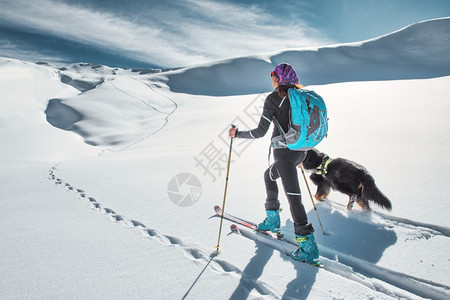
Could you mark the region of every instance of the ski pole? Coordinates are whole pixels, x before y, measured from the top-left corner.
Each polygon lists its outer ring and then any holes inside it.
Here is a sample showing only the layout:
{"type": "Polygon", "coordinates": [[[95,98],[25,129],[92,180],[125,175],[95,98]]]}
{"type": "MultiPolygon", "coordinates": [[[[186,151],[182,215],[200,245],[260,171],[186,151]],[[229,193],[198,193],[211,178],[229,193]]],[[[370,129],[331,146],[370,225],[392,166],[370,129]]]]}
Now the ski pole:
{"type": "Polygon", "coordinates": [[[302,165],[300,164],[299,168],[300,168],[303,175],[304,180],[308,190],[312,203],[318,219],[323,235],[325,235],[325,234],[320,218],[315,204],[308,184],[307,181],[302,165]]]}
{"type": "MultiPolygon", "coordinates": [[[[216,248],[216,252],[219,252],[220,244],[221,233],[222,229],[223,219],[224,215],[226,198],[229,175],[230,165],[232,151],[233,137],[231,137],[228,160],[227,167],[226,179],[225,186],[223,201],[222,206],[222,211],[221,215],[219,231],[218,238],[217,246],[214,248],[216,248]]],[[[236,126],[232,124],[231,126],[232,128],[236,128],[236,126]]]]}

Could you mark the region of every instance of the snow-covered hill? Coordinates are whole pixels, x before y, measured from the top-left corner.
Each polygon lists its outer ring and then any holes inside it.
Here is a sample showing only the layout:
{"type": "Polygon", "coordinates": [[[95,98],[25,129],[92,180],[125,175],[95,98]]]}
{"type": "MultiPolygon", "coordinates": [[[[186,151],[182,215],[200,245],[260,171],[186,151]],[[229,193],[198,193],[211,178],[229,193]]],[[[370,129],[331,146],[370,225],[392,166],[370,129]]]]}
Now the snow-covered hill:
{"type": "MultiPolygon", "coordinates": [[[[450,297],[449,269],[450,265],[450,204],[445,195],[449,194],[450,123],[448,119],[450,86],[449,18],[415,24],[390,35],[353,45],[340,45],[312,50],[290,51],[251,58],[238,58],[209,65],[159,73],[127,70],[87,64],[75,64],[63,67],[0,58],[0,185],[1,189],[0,248],[0,295],[2,299],[70,298],[217,299],[446,299],[450,297]],[[300,173],[304,204],[314,228],[325,270],[292,261],[273,248],[281,246],[251,233],[246,237],[228,235],[230,223],[225,221],[220,255],[210,256],[217,242],[219,219],[213,216],[213,206],[222,202],[229,142],[226,134],[229,124],[234,123],[243,129],[256,126],[264,97],[270,88],[269,72],[279,61],[290,61],[299,71],[301,80],[326,98],[330,120],[330,135],[318,148],[331,156],[348,158],[366,166],[393,204],[392,213],[375,208],[372,214],[345,210],[346,196],[333,192],[328,202],[316,204],[327,236],[322,233],[300,173]],[[188,200],[181,205],[172,195],[182,196],[188,200]],[[310,68],[313,63],[322,67],[320,72],[310,68]],[[427,58],[424,51],[435,51],[427,58]],[[185,179],[198,179],[182,184],[185,179]]],[[[264,189],[262,175],[267,166],[268,137],[249,143],[240,139],[234,142],[226,211],[257,222],[264,218],[264,189]]],[[[293,235],[287,200],[282,196],[282,228],[289,239],[293,235]]]]}
{"type": "Polygon", "coordinates": [[[213,65],[197,66],[176,71],[168,76],[170,86],[173,91],[194,94],[211,95],[220,96],[233,94],[250,94],[268,91],[272,87],[266,80],[269,72],[273,70],[276,65],[283,62],[289,62],[295,66],[302,84],[307,85],[319,85],[339,82],[429,78],[450,75],[450,18],[443,18],[414,24],[396,32],[374,39],[358,43],[344,44],[312,49],[301,49],[272,53],[250,57],[244,57],[222,61],[213,65]]]}

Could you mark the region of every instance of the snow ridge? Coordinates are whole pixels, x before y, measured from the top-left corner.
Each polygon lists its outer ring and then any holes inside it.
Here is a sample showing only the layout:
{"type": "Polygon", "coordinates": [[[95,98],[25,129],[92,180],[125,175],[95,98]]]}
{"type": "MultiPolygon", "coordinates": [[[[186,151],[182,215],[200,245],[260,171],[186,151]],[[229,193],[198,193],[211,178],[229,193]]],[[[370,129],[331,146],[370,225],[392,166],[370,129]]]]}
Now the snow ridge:
{"type": "Polygon", "coordinates": [[[271,89],[271,85],[267,81],[267,77],[277,64],[287,62],[296,67],[300,83],[304,85],[319,85],[342,82],[410,79],[415,78],[431,78],[449,75],[450,65],[450,18],[443,18],[417,23],[390,34],[374,39],[357,43],[343,44],[311,49],[296,49],[256,56],[242,57],[225,60],[216,63],[191,67],[167,73],[168,83],[172,91],[177,92],[194,94],[218,96],[260,93],[271,89]]]}
{"type": "Polygon", "coordinates": [[[161,91],[165,90],[158,83],[150,79],[151,75],[137,75],[128,70],[111,69],[107,67],[87,64],[75,64],[70,66],[58,69],[51,66],[46,67],[57,72],[61,82],[77,89],[80,93],[73,96],[53,98],[49,100],[45,112],[47,121],[53,126],[66,131],[72,131],[80,135],[87,144],[95,146],[108,146],[112,148],[108,151],[123,150],[144,140],[156,133],[166,126],[170,117],[177,110],[177,104],[168,96],[153,87],[158,86],[161,91]],[[105,93],[110,95],[106,100],[105,93]],[[129,146],[121,148],[124,144],[129,146]]]}

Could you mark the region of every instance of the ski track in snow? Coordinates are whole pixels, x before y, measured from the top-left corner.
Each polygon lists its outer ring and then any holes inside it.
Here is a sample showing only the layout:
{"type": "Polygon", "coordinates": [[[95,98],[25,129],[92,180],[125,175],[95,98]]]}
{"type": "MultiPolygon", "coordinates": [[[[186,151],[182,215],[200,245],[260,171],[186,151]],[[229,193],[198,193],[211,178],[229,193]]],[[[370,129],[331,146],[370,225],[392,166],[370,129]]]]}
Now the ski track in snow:
{"type": "MultiPolygon", "coordinates": [[[[321,256],[321,261],[325,266],[325,270],[335,273],[365,286],[375,291],[380,292],[392,297],[399,298],[409,298],[409,297],[382,284],[383,282],[421,297],[433,299],[450,299],[450,286],[430,280],[411,275],[393,270],[347,254],[338,250],[329,248],[324,245],[319,244],[321,256]]],[[[377,217],[377,221],[390,228],[397,228],[401,227],[411,231],[411,235],[417,238],[424,238],[428,239],[434,236],[440,236],[449,237],[448,233],[450,229],[446,227],[387,215],[376,211],[369,212],[377,217]]],[[[276,241],[261,234],[252,231],[240,225],[241,235],[254,241],[262,243],[283,253],[287,254],[296,248],[295,243],[289,240],[282,242],[276,241]]],[[[332,209],[338,210],[347,213],[349,212],[345,205],[333,201],[327,200],[321,204],[332,205],[332,209]]],[[[356,214],[348,217],[360,219],[360,215],[356,214]]],[[[368,214],[364,214],[361,218],[365,219],[368,214]]],[[[217,214],[211,217],[221,217],[217,214]]]]}
{"type": "MultiPolygon", "coordinates": [[[[173,110],[166,114],[165,121],[163,125],[157,129],[152,132],[133,142],[121,147],[113,147],[107,150],[102,151],[102,153],[98,155],[101,156],[108,152],[120,152],[129,148],[149,138],[160,131],[165,128],[169,121],[169,117],[177,110],[178,106],[176,102],[172,99],[156,91],[150,84],[143,82],[139,81],[133,77],[128,77],[130,78],[144,84],[154,93],[160,96],[165,98],[173,104],[174,106],[173,110]]],[[[154,110],[160,113],[165,114],[162,112],[152,105],[147,102],[143,99],[141,99],[122,90],[111,82],[111,85],[120,92],[128,96],[133,98],[154,110]]]]}
{"type": "MultiPolygon", "coordinates": [[[[375,215],[380,217],[388,226],[398,226],[403,227],[408,229],[419,230],[424,233],[428,233],[430,235],[442,235],[446,237],[450,237],[450,228],[443,226],[411,220],[408,219],[385,214],[381,212],[375,211],[370,212],[375,215]]],[[[345,205],[327,199],[324,201],[332,203],[333,209],[337,209],[341,211],[348,211],[345,205]]]]}
{"type": "Polygon", "coordinates": [[[203,251],[187,244],[177,237],[169,235],[165,235],[156,229],[148,227],[138,220],[130,219],[118,213],[113,209],[105,207],[95,198],[89,196],[84,190],[75,187],[56,176],[57,164],[48,171],[48,179],[54,182],[55,185],[61,186],[70,192],[74,192],[79,199],[89,203],[91,209],[95,210],[102,214],[109,216],[112,221],[120,223],[126,226],[138,229],[144,237],[157,241],[166,246],[170,247],[174,246],[179,248],[183,252],[185,257],[197,263],[202,262],[206,267],[210,266],[212,270],[233,276],[235,276],[245,283],[244,285],[248,292],[256,291],[262,297],[269,297],[272,299],[281,299],[279,292],[268,284],[260,280],[256,280],[237,267],[223,260],[216,258],[216,255],[213,253],[209,255],[203,251]]]}
{"type": "MultiPolygon", "coordinates": [[[[450,299],[450,286],[414,276],[410,275],[383,267],[377,265],[332,249],[330,249],[321,245],[321,253],[325,255],[328,259],[333,259],[336,255],[339,256],[339,261],[350,267],[358,272],[380,280],[422,297],[434,299],[450,299]]],[[[377,211],[371,211],[371,214],[375,215],[384,226],[392,228],[397,227],[401,227],[411,231],[413,236],[420,238],[424,238],[428,239],[434,236],[439,236],[450,237],[450,228],[433,224],[420,222],[388,215],[377,211]]],[[[344,205],[327,199],[325,203],[328,202],[332,205],[333,209],[339,210],[344,212],[348,212],[346,206],[344,205]]]]}
{"type": "MultiPolygon", "coordinates": [[[[365,286],[373,290],[398,299],[409,299],[409,296],[398,291],[390,288],[386,284],[393,286],[421,297],[433,299],[449,299],[450,295],[450,287],[442,284],[385,268],[335,250],[330,249],[322,245],[319,245],[321,256],[320,255],[321,263],[325,266],[324,270],[328,271],[365,286]],[[336,262],[336,255],[340,259],[336,262]]],[[[287,242],[281,242],[268,237],[245,228],[239,227],[242,236],[260,243],[286,254],[295,249],[294,245],[287,242]]]]}
{"type": "MultiPolygon", "coordinates": [[[[321,246],[320,249],[321,253],[327,257],[327,267],[330,267],[336,273],[340,272],[340,267],[336,268],[333,264],[338,263],[330,259],[336,256],[339,256],[339,262],[351,268],[355,272],[381,281],[422,297],[434,299],[447,299],[450,295],[450,287],[443,284],[437,283],[432,281],[409,275],[405,273],[399,272],[383,267],[377,265],[337,251],[321,246]]],[[[370,279],[366,278],[370,284],[366,285],[364,280],[360,282],[375,290],[386,294],[400,298],[406,297],[404,295],[400,295],[394,291],[390,290],[384,286],[377,283],[370,279]]]]}

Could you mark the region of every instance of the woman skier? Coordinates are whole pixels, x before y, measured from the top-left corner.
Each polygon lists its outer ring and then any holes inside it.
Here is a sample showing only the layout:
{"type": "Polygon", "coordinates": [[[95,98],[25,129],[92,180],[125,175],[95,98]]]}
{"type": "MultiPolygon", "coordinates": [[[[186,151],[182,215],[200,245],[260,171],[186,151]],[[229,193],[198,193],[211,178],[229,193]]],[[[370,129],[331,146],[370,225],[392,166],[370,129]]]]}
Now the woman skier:
{"type": "MultiPolygon", "coordinates": [[[[306,156],[306,151],[301,151],[291,150],[286,147],[281,148],[272,144],[275,162],[265,171],[264,176],[267,196],[265,206],[267,216],[264,221],[259,224],[258,228],[263,231],[271,231],[277,233],[281,233],[279,211],[280,207],[280,203],[278,199],[278,186],[275,179],[281,178],[282,183],[287,198],[289,202],[291,214],[294,222],[294,229],[296,236],[295,241],[299,243],[299,248],[291,253],[291,257],[296,260],[303,261],[313,264],[319,264],[319,256],[316,242],[313,234],[314,230],[312,226],[308,221],[306,212],[302,203],[301,194],[298,178],[297,167],[303,161],[306,156]]],[[[255,139],[263,137],[267,132],[272,122],[277,120],[284,132],[288,131],[290,119],[290,105],[287,91],[291,88],[303,88],[298,83],[298,77],[294,69],[290,64],[283,63],[276,66],[271,74],[272,84],[275,90],[265,98],[263,110],[258,127],[249,131],[239,131],[235,128],[230,128],[229,133],[230,137],[249,139],[255,139]]],[[[277,126],[274,126],[272,139],[281,135],[277,126]]]]}

